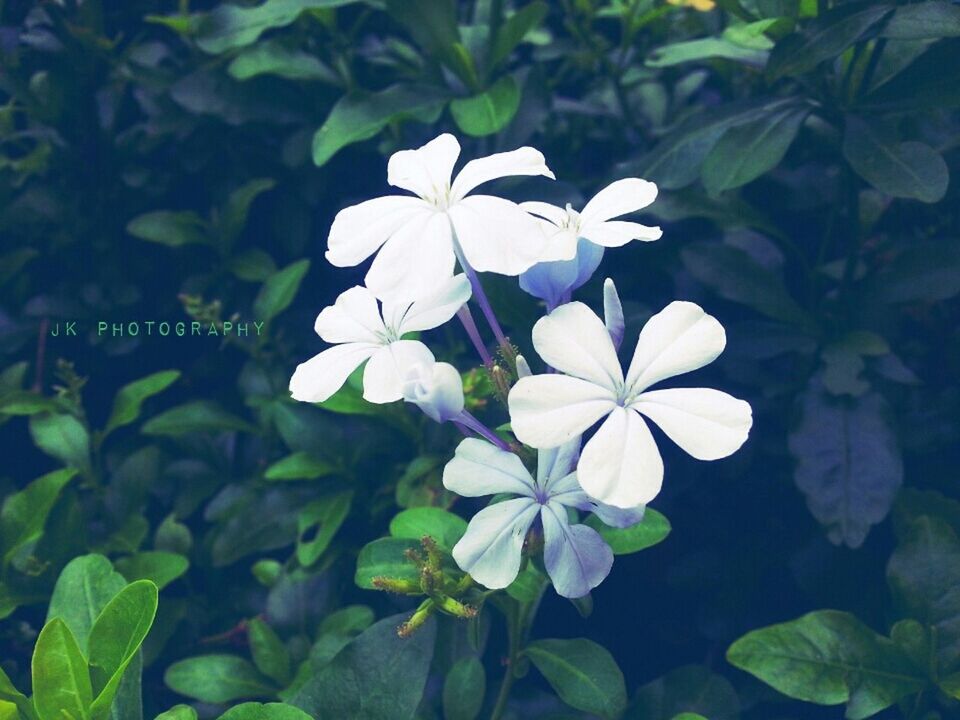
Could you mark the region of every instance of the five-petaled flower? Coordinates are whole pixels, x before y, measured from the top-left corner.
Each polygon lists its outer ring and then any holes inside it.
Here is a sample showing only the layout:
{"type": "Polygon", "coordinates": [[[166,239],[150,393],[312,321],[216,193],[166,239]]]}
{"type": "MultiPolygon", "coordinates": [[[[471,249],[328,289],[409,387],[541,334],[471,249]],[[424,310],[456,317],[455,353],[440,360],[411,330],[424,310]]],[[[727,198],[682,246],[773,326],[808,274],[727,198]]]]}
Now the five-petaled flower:
{"type": "Polygon", "coordinates": [[[521,565],[524,542],[532,526],[539,518],[544,539],[544,565],[558,594],[571,598],[581,597],[600,584],[610,571],[613,561],[613,552],[596,530],[585,525],[569,523],[567,507],[594,513],[603,523],[616,527],[630,527],[643,519],[643,507],[626,510],[608,507],[592,500],[582,490],[573,469],[581,444],[578,436],[560,447],[538,452],[537,479],[532,477],[518,456],[479,439],[463,439],[444,471],[443,481],[446,488],[460,495],[472,497],[508,493],[519,497],[490,504],[472,517],[464,535],[453,548],[453,556],[461,569],[490,589],[506,588],[517,576],[521,565]]]}
{"type": "Polygon", "coordinates": [[[623,508],[649,503],[660,492],[663,476],[662,458],[642,415],[654,422],[685,451],[702,461],[728,457],[745,442],[753,420],[750,405],[718,390],[699,388],[647,390],[659,381],[703,367],[713,361],[725,347],[725,332],[720,323],[694,303],[677,301],[650,318],[642,330],[625,378],[616,351],[605,324],[584,304],[575,302],[563,305],[535,323],[532,343],[544,361],[564,374],[543,374],[520,379],[509,393],[509,408],[513,432],[522,442],[537,448],[556,447],[581,434],[604,417],[605,421],[585,445],[576,470],[581,486],[593,498],[623,508]]]}
{"type": "Polygon", "coordinates": [[[315,330],[324,341],[335,345],[298,366],[288,386],[295,399],[310,402],[322,402],[339,390],[352,372],[363,363],[367,362],[363,377],[363,397],[371,403],[387,403],[401,399],[409,368],[419,365],[433,366],[435,360],[431,351],[421,341],[401,339],[407,333],[435,328],[451,319],[471,295],[470,282],[461,274],[446,280],[435,293],[412,303],[383,303],[382,313],[373,294],[366,287],[356,286],[342,293],[333,305],[326,308],[316,317],[315,330]]]}
{"type": "Polygon", "coordinates": [[[373,199],[339,211],[329,232],[327,258],[335,266],[353,266],[378,253],[366,276],[366,285],[380,299],[415,299],[431,293],[452,276],[457,260],[478,270],[516,276],[542,259],[548,241],[535,219],[508,200],[484,194],[467,195],[482,183],[507,176],[536,175],[554,178],[540,152],[530,146],[469,161],[451,182],[452,171],[460,153],[460,145],[452,135],[443,134],[420,148],[396,152],[388,162],[388,183],[414,193],[417,197],[395,195],[373,199]]]}

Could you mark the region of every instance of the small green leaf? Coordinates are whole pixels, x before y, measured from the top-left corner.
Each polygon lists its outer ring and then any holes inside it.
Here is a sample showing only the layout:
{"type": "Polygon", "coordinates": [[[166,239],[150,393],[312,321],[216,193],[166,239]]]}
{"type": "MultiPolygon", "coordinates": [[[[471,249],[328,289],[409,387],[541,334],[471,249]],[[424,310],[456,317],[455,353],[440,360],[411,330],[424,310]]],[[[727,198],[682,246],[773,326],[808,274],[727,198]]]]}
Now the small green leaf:
{"type": "Polygon", "coordinates": [[[919,3],[897,7],[881,32],[882,37],[901,40],[911,40],[936,39],[960,36],[960,6],[943,0],[929,0],[919,3]]]}
{"type": "Polygon", "coordinates": [[[575,639],[548,639],[535,641],[528,646],[524,652],[543,675],[564,702],[577,709],[611,719],[619,717],[625,709],[627,700],[623,675],[611,654],[603,647],[588,639],[579,638],[575,639]]]}
{"type": "Polygon", "coordinates": [[[32,676],[33,702],[40,720],[61,720],[65,717],[88,720],[92,701],[92,689],[85,659],[70,629],[62,619],[54,618],[45,625],[37,639],[32,662],[32,676]]]}
{"type": "Polygon", "coordinates": [[[173,708],[156,716],[155,720],[198,720],[197,712],[190,706],[181,704],[173,707],[173,708]]]}
{"type": "Polygon", "coordinates": [[[269,254],[258,248],[249,248],[232,257],[228,263],[229,270],[237,277],[245,281],[262,283],[277,271],[275,263],[269,254]]]}
{"type": "Polygon", "coordinates": [[[666,517],[654,509],[647,507],[642,522],[627,528],[615,528],[607,526],[593,514],[584,523],[596,530],[610,547],[614,554],[618,555],[634,553],[653,546],[663,541],[669,534],[671,530],[671,525],[666,517]]]}
{"type": "Polygon", "coordinates": [[[538,599],[543,591],[547,582],[546,578],[531,562],[524,571],[520,572],[512,583],[506,588],[506,592],[513,598],[519,602],[524,603],[531,603],[538,599]]]}
{"type": "Polygon", "coordinates": [[[541,24],[548,14],[548,5],[540,0],[535,0],[514,13],[502,23],[498,29],[490,54],[489,64],[492,69],[498,67],[524,39],[529,33],[541,24]]]}
{"type": "Polygon", "coordinates": [[[271,464],[264,472],[265,479],[273,481],[296,480],[311,480],[337,473],[338,469],[330,463],[316,458],[308,452],[300,451],[287,456],[271,464]]]}
{"type": "Polygon", "coordinates": [[[164,675],[164,681],[171,690],[185,696],[209,703],[225,703],[240,699],[274,696],[276,689],[249,661],[237,656],[217,654],[188,658],[175,663],[168,667],[164,675]]]}
{"type": "Polygon", "coordinates": [[[405,556],[405,552],[411,549],[420,551],[420,543],[412,539],[391,537],[377,539],[363,547],[359,553],[355,575],[355,583],[360,587],[366,589],[374,589],[373,579],[377,577],[385,577],[402,580],[419,581],[419,573],[415,565],[405,556]]]}
{"type": "Polygon", "coordinates": [[[275,187],[276,181],[271,178],[257,178],[250,180],[231,192],[223,208],[219,226],[220,234],[224,249],[231,247],[235,240],[239,237],[246,225],[250,208],[255,199],[265,192],[275,187]]]}
{"type": "Polygon", "coordinates": [[[15,713],[12,717],[12,720],[38,720],[33,703],[22,693],[17,690],[5,672],[0,667],[0,700],[12,704],[15,708],[14,712],[19,711],[23,718],[18,718],[15,713]]]}
{"type": "Polygon", "coordinates": [[[393,537],[402,538],[409,538],[417,540],[427,535],[433,537],[439,545],[450,551],[467,530],[467,522],[462,518],[438,507],[419,507],[405,510],[397,514],[390,523],[390,533],[393,537]]]}
{"type": "Polygon", "coordinates": [[[72,415],[45,413],[31,416],[29,422],[30,433],[36,446],[47,454],[74,468],[85,474],[90,473],[90,436],[84,424],[72,415]]]}
{"type": "Polygon", "coordinates": [[[6,497],[0,510],[0,557],[4,566],[11,561],[17,552],[38,540],[42,535],[46,521],[63,488],[76,474],[76,469],[66,468],[46,474],[35,480],[22,490],[6,497]]]}
{"type": "Polygon", "coordinates": [[[134,422],[139,416],[143,402],[150,397],[160,393],[176,381],[180,376],[180,372],[176,370],[166,370],[157,372],[121,387],[114,399],[113,408],[103,434],[108,434],[117,428],[134,422]]]}
{"type": "Polygon", "coordinates": [[[519,107],[521,94],[519,86],[512,76],[506,75],[485,91],[468,98],[458,98],[450,102],[450,111],[459,128],[468,135],[480,137],[496,133],[508,125],[515,115],[519,107]]]}
{"type": "Polygon", "coordinates": [[[279,41],[268,40],[256,44],[242,51],[231,63],[228,68],[229,75],[241,81],[264,75],[272,75],[292,80],[319,81],[336,86],[340,81],[336,73],[314,56],[302,51],[290,49],[279,41]]]}
{"type": "Polygon", "coordinates": [[[298,515],[297,560],[304,568],[314,564],[323,554],[349,513],[353,495],[353,491],[347,491],[309,503],[298,515]]]}
{"type": "Polygon", "coordinates": [[[173,247],[178,247],[190,244],[201,244],[209,242],[205,221],[192,211],[178,211],[161,210],[140,215],[132,219],[126,226],[127,232],[140,239],[173,247]]]}
{"type": "Polygon", "coordinates": [[[653,50],[644,63],[649,67],[658,68],[669,67],[685,63],[717,58],[732,60],[754,65],[761,65],[766,61],[767,53],[763,50],[759,50],[742,46],[723,38],[716,38],[712,37],[674,43],[653,50]]]}
{"type": "Polygon", "coordinates": [[[311,716],[296,707],[280,703],[243,703],[232,708],[222,715],[218,720],[312,720],[311,716]]]}
{"type": "Polygon", "coordinates": [[[116,569],[130,582],[146,579],[152,581],[158,588],[162,589],[187,572],[190,564],[188,558],[178,553],[162,551],[145,551],[118,559],[115,563],[116,569]]]}
{"type": "Polygon", "coordinates": [[[946,694],[955,699],[960,700],[960,672],[957,672],[944,678],[939,681],[939,686],[946,694]]]}
{"type": "Polygon", "coordinates": [[[486,690],[486,675],[482,663],[474,656],[468,656],[457,661],[447,674],[443,688],[443,707],[445,720],[474,720],[479,716],[486,690]]]}
{"type": "Polygon", "coordinates": [[[271,678],[282,686],[287,685],[291,678],[291,661],[290,654],[280,638],[273,629],[259,618],[255,618],[249,622],[247,627],[251,653],[256,667],[265,675],[271,678]]]}
{"type": "Polygon", "coordinates": [[[176,406],[152,418],[142,426],[142,432],[147,435],[176,436],[207,432],[256,432],[255,428],[244,420],[224,410],[217,404],[203,399],[176,406]]]}
{"type": "Polygon", "coordinates": [[[254,301],[253,308],[255,316],[258,320],[268,322],[285,310],[293,300],[310,266],[310,261],[306,258],[293,263],[271,275],[264,283],[254,301]]]}

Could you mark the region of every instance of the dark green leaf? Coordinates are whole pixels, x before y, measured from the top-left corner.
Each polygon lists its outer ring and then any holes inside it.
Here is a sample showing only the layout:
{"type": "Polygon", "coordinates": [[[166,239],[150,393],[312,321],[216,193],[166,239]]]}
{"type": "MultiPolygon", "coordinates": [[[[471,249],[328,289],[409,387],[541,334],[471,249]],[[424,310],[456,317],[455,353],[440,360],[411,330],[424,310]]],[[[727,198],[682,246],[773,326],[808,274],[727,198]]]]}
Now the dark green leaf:
{"type": "Polygon", "coordinates": [[[304,567],[308,567],[315,563],[323,554],[349,513],[353,495],[353,491],[347,491],[309,503],[298,515],[297,560],[304,567]]]}
{"type": "Polygon", "coordinates": [[[490,53],[489,64],[490,68],[497,68],[523,40],[529,32],[539,26],[547,15],[548,11],[547,4],[539,0],[535,0],[514,13],[499,27],[490,53]]]}
{"type": "Polygon", "coordinates": [[[870,301],[885,303],[898,303],[921,302],[936,303],[960,294],[960,245],[954,240],[942,239],[911,242],[901,249],[898,255],[865,281],[865,292],[870,301]]]}
{"type": "Polygon", "coordinates": [[[229,655],[206,655],[184,659],[169,666],[164,675],[164,681],[171,690],[185,696],[208,703],[225,703],[240,699],[274,696],[276,690],[267,678],[260,674],[250,662],[240,657],[229,655]]]}
{"type": "Polygon", "coordinates": [[[244,703],[232,708],[222,715],[218,720],[312,720],[311,716],[292,706],[279,703],[244,703]]]}
{"type": "Polygon", "coordinates": [[[72,415],[46,413],[31,416],[29,423],[30,432],[34,442],[42,451],[85,474],[90,473],[90,436],[84,424],[72,415]]]}
{"type": "Polygon", "coordinates": [[[482,664],[475,656],[468,656],[460,660],[451,667],[446,677],[443,688],[443,704],[445,720],[474,720],[478,717],[481,710],[486,689],[486,674],[482,664]]]}
{"type": "Polygon", "coordinates": [[[220,233],[224,248],[228,248],[244,230],[251,205],[258,196],[276,186],[276,181],[270,178],[256,178],[247,182],[232,192],[229,196],[223,210],[220,222],[220,233]]]}
{"type": "Polygon", "coordinates": [[[380,538],[364,546],[359,553],[355,575],[355,583],[362,588],[374,590],[373,579],[379,577],[415,581],[419,581],[419,573],[416,567],[405,555],[407,550],[420,550],[420,542],[405,538],[380,538]]]}
{"type": "Polygon", "coordinates": [[[615,555],[635,553],[655,545],[665,540],[671,530],[670,523],[666,517],[654,509],[647,507],[642,521],[628,528],[615,528],[607,526],[595,515],[590,515],[584,523],[596,530],[610,547],[615,555]]]}
{"type": "Polygon", "coordinates": [[[228,264],[230,271],[239,278],[248,282],[263,282],[278,270],[271,256],[266,252],[257,248],[250,248],[231,258],[228,264]]]}
{"type": "Polygon", "coordinates": [[[661,677],[639,688],[625,716],[625,720],[670,720],[683,714],[708,717],[712,720],[737,720],[740,712],[740,703],[736,691],[727,679],[704,666],[688,665],[673,670],[661,677]]]}
{"type": "Polygon", "coordinates": [[[157,372],[121,387],[114,399],[113,408],[104,431],[105,435],[117,428],[134,422],[139,416],[143,401],[163,391],[177,380],[180,376],[180,372],[176,370],[166,370],[157,372]]]}
{"type": "Polygon", "coordinates": [[[451,550],[464,534],[467,528],[467,522],[460,517],[443,509],[434,507],[419,507],[405,510],[396,515],[390,523],[390,533],[393,537],[402,538],[408,538],[416,540],[428,535],[434,538],[441,547],[451,550]]]}
{"type": "Polygon", "coordinates": [[[144,551],[117,560],[115,564],[117,570],[130,582],[146,579],[152,581],[158,588],[162,589],[188,571],[189,565],[188,558],[178,553],[162,551],[144,551]]]}
{"type": "Polygon", "coordinates": [[[519,108],[521,95],[519,87],[512,76],[506,75],[485,91],[468,98],[458,98],[450,102],[450,111],[458,127],[469,136],[481,137],[498,132],[509,124],[519,108]]]}
{"type": "Polygon", "coordinates": [[[881,32],[882,37],[904,40],[935,39],[960,36],[960,6],[944,0],[929,0],[922,2],[898,7],[890,18],[881,32]]]}
{"type": "Polygon", "coordinates": [[[76,474],[75,470],[66,468],[43,475],[35,480],[22,490],[6,497],[0,510],[0,557],[4,566],[9,563],[19,551],[36,542],[42,535],[48,517],[63,488],[76,474]]]}
{"type": "Polygon", "coordinates": [[[306,258],[293,263],[271,275],[264,283],[254,301],[253,309],[256,318],[261,321],[268,322],[285,310],[293,300],[310,266],[310,261],[306,258]]]}
{"type": "Polygon", "coordinates": [[[291,659],[288,651],[279,637],[273,629],[259,618],[255,618],[248,623],[247,630],[251,653],[255,664],[259,670],[282,686],[288,684],[291,678],[291,659]]]}
{"type": "Polygon", "coordinates": [[[177,247],[190,244],[200,244],[208,242],[206,223],[194,211],[178,211],[161,210],[147,213],[133,218],[126,226],[127,232],[140,239],[173,247],[177,247]]]}
{"type": "Polygon", "coordinates": [[[742,46],[724,38],[712,37],[674,43],[653,50],[644,63],[649,67],[657,68],[674,66],[685,63],[719,58],[732,60],[754,65],[762,65],[767,59],[767,51],[742,46]]]}
{"type": "Polygon", "coordinates": [[[314,56],[302,51],[290,49],[280,42],[269,40],[254,45],[240,53],[231,63],[228,68],[230,75],[241,81],[264,75],[273,75],[293,80],[318,81],[333,85],[339,84],[339,78],[331,69],[314,56]]]}
{"type": "Polygon", "coordinates": [[[244,420],[226,411],[211,401],[197,400],[174,407],[148,420],[142,427],[142,432],[147,435],[178,436],[196,433],[211,432],[255,432],[255,428],[244,420]]]}
{"type": "Polygon", "coordinates": [[[300,451],[287,456],[271,464],[264,472],[265,479],[274,481],[293,480],[311,480],[334,474],[338,471],[336,467],[326,461],[318,459],[306,452],[300,451]]]}
{"type": "Polygon", "coordinates": [[[579,638],[575,639],[546,639],[533,642],[524,651],[564,702],[577,709],[611,719],[619,717],[626,707],[626,691],[622,673],[612,655],[603,647],[588,639],[579,638]]]}

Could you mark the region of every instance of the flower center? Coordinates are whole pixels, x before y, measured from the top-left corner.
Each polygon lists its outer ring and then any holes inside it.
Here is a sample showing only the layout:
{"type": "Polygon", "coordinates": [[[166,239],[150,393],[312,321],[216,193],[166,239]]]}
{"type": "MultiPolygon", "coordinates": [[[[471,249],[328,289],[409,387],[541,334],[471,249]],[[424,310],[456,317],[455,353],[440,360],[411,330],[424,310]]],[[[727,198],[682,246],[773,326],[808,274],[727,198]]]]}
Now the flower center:
{"type": "Polygon", "coordinates": [[[562,222],[561,228],[565,229],[569,229],[575,232],[579,232],[581,222],[581,218],[579,213],[573,209],[570,203],[567,203],[565,208],[566,216],[562,222]]]}
{"type": "Polygon", "coordinates": [[[431,195],[424,199],[435,207],[438,211],[446,211],[452,203],[451,192],[451,188],[449,182],[442,187],[434,186],[431,195]]]}

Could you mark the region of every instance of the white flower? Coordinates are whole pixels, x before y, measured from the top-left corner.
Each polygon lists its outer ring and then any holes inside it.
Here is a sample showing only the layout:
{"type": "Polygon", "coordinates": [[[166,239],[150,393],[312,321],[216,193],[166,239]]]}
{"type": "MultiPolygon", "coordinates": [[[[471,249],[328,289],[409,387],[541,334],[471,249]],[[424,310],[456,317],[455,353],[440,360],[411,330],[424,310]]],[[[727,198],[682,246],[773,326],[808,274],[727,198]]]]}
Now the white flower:
{"type": "Polygon", "coordinates": [[[461,274],[449,279],[432,295],[412,303],[383,303],[382,314],[374,296],[366,287],[356,286],[342,293],[333,305],[326,308],[317,317],[314,330],[327,342],[335,345],[298,366],[290,381],[290,391],[295,399],[308,402],[320,402],[327,399],[340,389],[351,373],[363,363],[367,362],[363,378],[364,398],[373,403],[387,403],[401,399],[407,369],[418,364],[432,365],[435,357],[422,342],[401,339],[407,333],[435,328],[450,320],[471,295],[470,282],[461,274]]]}
{"type": "Polygon", "coordinates": [[[451,183],[452,171],[461,150],[455,137],[445,133],[420,148],[396,152],[388,162],[388,183],[418,196],[390,196],[373,199],[340,211],[333,222],[328,239],[327,259],[335,266],[353,266],[378,253],[366,276],[366,284],[379,299],[415,299],[433,292],[454,273],[457,249],[474,269],[516,276],[541,259],[547,241],[536,220],[508,200],[481,194],[467,195],[478,186],[496,178],[520,175],[541,175],[554,178],[541,153],[530,146],[469,161],[451,183]]]}
{"type": "Polygon", "coordinates": [[[582,490],[573,469],[581,441],[578,436],[562,447],[538,452],[537,480],[533,479],[517,455],[479,439],[466,439],[460,443],[453,458],[444,468],[443,482],[446,488],[460,495],[471,497],[508,493],[519,497],[489,505],[472,518],[465,534],[451,551],[459,566],[476,580],[492,590],[506,587],[517,577],[522,559],[522,550],[527,533],[539,516],[542,525],[544,540],[544,565],[559,595],[574,598],[585,595],[606,577],[613,563],[613,553],[598,533],[587,525],[569,524],[567,507],[595,513],[605,524],[626,528],[642,520],[644,508],[616,509],[593,502],[582,490]]]}
{"type": "Polygon", "coordinates": [[[436,422],[442,423],[458,418],[464,411],[464,397],[461,377],[457,369],[448,363],[438,362],[430,364],[417,364],[407,370],[403,390],[403,396],[406,401],[416,404],[426,415],[436,422]]]}
{"type": "Polygon", "coordinates": [[[752,423],[750,404],[717,390],[698,388],[647,390],[657,382],[708,365],[724,350],[726,334],[718,321],[692,302],[673,302],[647,322],[640,334],[633,358],[625,378],[609,333],[603,323],[586,305],[576,302],[564,305],[538,321],[533,329],[533,344],[544,361],[564,374],[537,375],[518,380],[508,397],[513,432],[522,442],[537,448],[556,447],[577,436],[603,418],[607,418],[585,446],[576,469],[581,486],[593,498],[622,508],[649,503],[660,491],[663,475],[663,461],[642,415],[654,422],[679,446],[697,459],[711,460],[729,456],[745,442],[752,423]]]}

